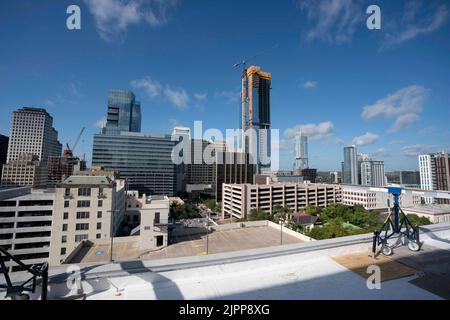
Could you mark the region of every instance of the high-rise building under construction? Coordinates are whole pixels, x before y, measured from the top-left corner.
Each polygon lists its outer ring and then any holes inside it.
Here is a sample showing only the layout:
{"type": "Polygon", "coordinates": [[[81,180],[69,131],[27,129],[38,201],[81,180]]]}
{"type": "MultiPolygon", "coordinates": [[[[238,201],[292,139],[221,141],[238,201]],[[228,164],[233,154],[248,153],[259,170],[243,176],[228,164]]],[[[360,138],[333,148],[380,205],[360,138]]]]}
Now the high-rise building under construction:
{"type": "Polygon", "coordinates": [[[257,167],[257,173],[270,170],[271,165],[270,160],[271,152],[270,148],[271,144],[270,127],[270,101],[271,79],[270,73],[261,71],[260,66],[251,66],[244,69],[242,75],[241,108],[241,128],[243,132],[241,143],[242,151],[251,153],[257,167]]]}

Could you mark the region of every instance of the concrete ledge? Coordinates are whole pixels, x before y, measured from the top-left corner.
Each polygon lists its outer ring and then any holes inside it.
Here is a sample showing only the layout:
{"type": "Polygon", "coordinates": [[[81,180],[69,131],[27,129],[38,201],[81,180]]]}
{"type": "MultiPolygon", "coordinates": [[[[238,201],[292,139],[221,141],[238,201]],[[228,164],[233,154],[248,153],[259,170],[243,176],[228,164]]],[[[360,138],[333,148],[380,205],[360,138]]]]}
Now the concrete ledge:
{"type": "MultiPolygon", "coordinates": [[[[114,264],[92,265],[83,265],[80,269],[83,279],[93,279],[101,277],[119,277],[137,273],[172,271],[193,268],[235,263],[281,256],[301,254],[305,256],[305,259],[315,257],[335,255],[365,251],[369,250],[373,237],[372,233],[352,236],[294,244],[264,248],[222,253],[214,254],[207,256],[196,256],[156,260],[136,261],[130,261],[114,264]]],[[[432,225],[421,228],[421,240],[433,239],[435,240],[439,239],[447,241],[450,237],[450,223],[432,225]]],[[[70,265],[50,268],[50,283],[58,283],[65,282],[68,276],[67,269],[70,265]]],[[[397,241],[394,237],[392,241],[397,241]]]]}

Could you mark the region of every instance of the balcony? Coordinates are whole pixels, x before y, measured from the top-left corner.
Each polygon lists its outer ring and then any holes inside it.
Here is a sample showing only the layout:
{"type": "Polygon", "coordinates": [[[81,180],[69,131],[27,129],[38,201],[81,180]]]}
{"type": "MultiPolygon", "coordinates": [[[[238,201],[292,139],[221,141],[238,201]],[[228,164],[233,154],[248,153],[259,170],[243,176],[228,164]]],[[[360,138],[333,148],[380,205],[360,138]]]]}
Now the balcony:
{"type": "Polygon", "coordinates": [[[107,197],[105,193],[98,193],[98,196],[97,194],[98,199],[106,199],[107,197]]]}
{"type": "Polygon", "coordinates": [[[72,193],[68,194],[64,194],[64,199],[67,199],[65,200],[69,199],[73,199],[74,198],[72,193]]]}

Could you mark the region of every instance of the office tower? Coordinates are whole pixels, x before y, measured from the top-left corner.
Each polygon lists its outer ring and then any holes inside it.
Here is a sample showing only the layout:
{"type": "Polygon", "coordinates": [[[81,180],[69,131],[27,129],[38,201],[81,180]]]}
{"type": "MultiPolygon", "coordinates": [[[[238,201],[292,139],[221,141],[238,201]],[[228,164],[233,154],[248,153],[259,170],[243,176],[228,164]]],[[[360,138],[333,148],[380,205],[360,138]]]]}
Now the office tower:
{"type": "Polygon", "coordinates": [[[344,148],[344,161],[342,166],[342,170],[343,184],[351,184],[355,185],[358,184],[358,178],[357,155],[357,149],[355,145],[353,145],[344,148]]]}
{"type": "Polygon", "coordinates": [[[244,70],[242,76],[241,107],[241,127],[243,134],[240,146],[244,153],[251,153],[257,167],[257,172],[270,171],[271,142],[270,129],[270,101],[271,79],[270,73],[261,71],[261,67],[251,66],[244,70]],[[254,129],[254,131],[246,131],[250,129],[254,129]]]}
{"type": "Polygon", "coordinates": [[[49,115],[45,109],[25,107],[13,112],[12,119],[10,139],[8,149],[7,161],[17,160],[21,154],[29,154],[36,155],[39,161],[46,162],[49,156],[57,156],[61,155],[62,147],[58,140],[58,133],[53,127],[53,118],[49,115]]]}
{"type": "MultiPolygon", "coordinates": [[[[447,152],[434,153],[436,154],[419,155],[420,181],[421,189],[428,190],[433,190],[450,191],[450,160],[447,152]]],[[[449,204],[450,201],[445,199],[434,199],[430,197],[424,197],[425,203],[431,203],[435,202],[439,204],[449,204]]]]}
{"type": "MultiPolygon", "coordinates": [[[[177,142],[172,140],[171,135],[160,135],[146,134],[135,131],[125,131],[128,122],[130,130],[140,128],[140,115],[133,118],[128,116],[124,118],[129,120],[117,121],[108,114],[108,117],[112,119],[109,126],[107,125],[102,133],[94,135],[92,162],[93,166],[103,167],[106,171],[117,171],[120,179],[126,179],[128,189],[136,190],[147,195],[154,194],[172,195],[176,193],[176,188],[175,165],[172,159],[172,150],[177,142]],[[122,131],[118,130],[120,124],[122,131]]],[[[121,93],[126,92],[125,96],[130,98],[129,102],[134,99],[134,95],[130,92],[115,90],[110,93],[108,112],[110,112],[111,101],[115,101],[117,92],[121,93]],[[112,95],[115,99],[110,99],[112,95]]],[[[131,103],[127,105],[131,108],[131,103]]]]}
{"type": "Polygon", "coordinates": [[[25,107],[14,112],[13,111],[10,139],[8,147],[7,164],[4,166],[2,176],[2,185],[16,185],[45,184],[47,181],[47,174],[42,174],[42,167],[45,167],[49,157],[57,156],[61,155],[62,146],[58,140],[58,133],[53,127],[53,118],[47,113],[45,109],[25,107]]]}
{"type": "Polygon", "coordinates": [[[304,181],[308,181],[314,183],[316,182],[317,173],[317,169],[307,168],[309,169],[303,169],[300,171],[300,175],[302,176],[304,181]]]}
{"type": "Polygon", "coordinates": [[[256,166],[250,158],[250,154],[246,154],[239,152],[229,152],[224,142],[221,141],[217,142],[195,139],[191,141],[191,163],[185,165],[185,170],[186,174],[185,181],[186,190],[190,193],[207,193],[216,197],[216,201],[221,201],[222,193],[222,183],[253,183],[253,176],[256,170],[256,166]],[[214,159],[213,163],[207,163],[199,156],[206,150],[213,150],[213,155],[214,159]]]}
{"type": "Polygon", "coordinates": [[[2,169],[3,165],[6,164],[7,158],[8,145],[9,139],[7,136],[1,135],[0,136],[0,175],[1,177],[2,169]]]}
{"type": "MultiPolygon", "coordinates": [[[[419,155],[420,187],[424,190],[436,190],[437,187],[436,182],[436,166],[434,156],[431,154],[424,155],[419,155]]],[[[430,197],[423,197],[425,203],[430,204],[434,202],[434,198],[430,197]]]]}
{"type": "MultiPolygon", "coordinates": [[[[33,189],[29,187],[23,187],[21,188],[2,188],[0,191],[0,246],[21,260],[25,265],[29,266],[34,265],[38,266],[48,261],[50,243],[52,219],[54,209],[53,207],[55,195],[54,191],[47,189],[33,189]]],[[[5,262],[5,267],[11,272],[23,271],[22,267],[17,265],[14,261],[10,260],[5,262]]]]}
{"type": "Polygon", "coordinates": [[[81,176],[75,175],[69,177],[60,184],[58,184],[54,196],[54,212],[51,227],[51,236],[50,245],[49,264],[53,266],[61,264],[83,240],[88,240],[109,243],[112,234],[114,236],[122,223],[125,212],[125,182],[122,180],[115,180],[105,176],[81,176]]]}
{"type": "Polygon", "coordinates": [[[294,173],[296,174],[300,174],[301,170],[310,168],[309,167],[308,158],[308,140],[307,136],[302,133],[299,135],[295,136],[295,164],[294,173]]]}
{"type": "Polygon", "coordinates": [[[136,101],[134,93],[126,90],[121,90],[113,89],[109,90],[108,101],[108,105],[107,122],[104,131],[108,133],[124,131],[127,132],[141,132],[141,113],[140,102],[136,101]]]}
{"type": "Polygon", "coordinates": [[[362,154],[358,156],[358,168],[359,184],[366,186],[370,186],[377,187],[384,186],[386,183],[385,173],[384,166],[384,161],[372,160],[366,155],[362,154]]]}
{"type": "Polygon", "coordinates": [[[338,184],[340,181],[338,172],[330,172],[331,183],[333,183],[338,184]]]}
{"type": "Polygon", "coordinates": [[[420,186],[420,172],[418,171],[400,171],[399,174],[399,182],[401,185],[416,186],[420,186]]]}

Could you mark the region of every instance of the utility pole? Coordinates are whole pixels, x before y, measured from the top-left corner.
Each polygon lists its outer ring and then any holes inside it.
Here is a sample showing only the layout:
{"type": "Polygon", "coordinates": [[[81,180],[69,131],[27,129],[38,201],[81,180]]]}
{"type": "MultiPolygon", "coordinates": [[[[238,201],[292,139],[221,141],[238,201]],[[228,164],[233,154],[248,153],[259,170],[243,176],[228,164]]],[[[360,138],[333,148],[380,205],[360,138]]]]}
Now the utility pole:
{"type": "Polygon", "coordinates": [[[283,225],[285,220],[284,218],[284,214],[280,213],[280,219],[279,217],[280,227],[280,245],[283,245],[283,225]]]}

